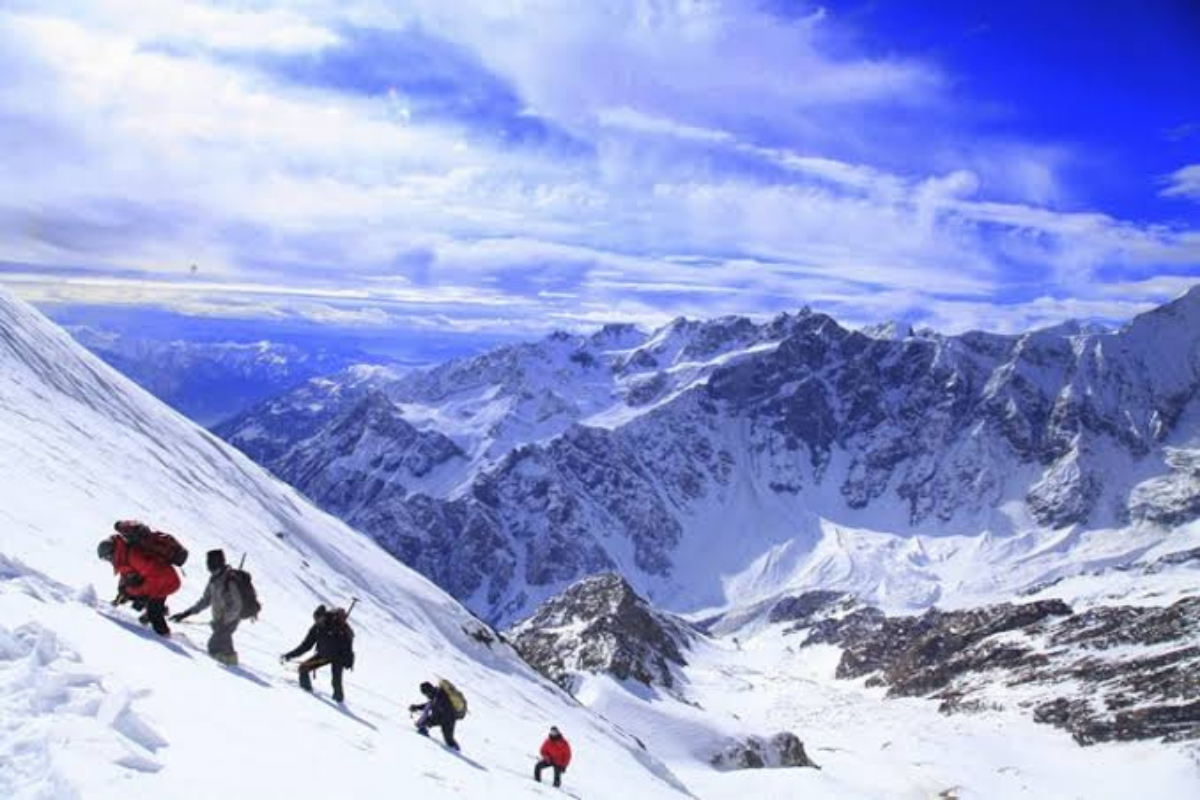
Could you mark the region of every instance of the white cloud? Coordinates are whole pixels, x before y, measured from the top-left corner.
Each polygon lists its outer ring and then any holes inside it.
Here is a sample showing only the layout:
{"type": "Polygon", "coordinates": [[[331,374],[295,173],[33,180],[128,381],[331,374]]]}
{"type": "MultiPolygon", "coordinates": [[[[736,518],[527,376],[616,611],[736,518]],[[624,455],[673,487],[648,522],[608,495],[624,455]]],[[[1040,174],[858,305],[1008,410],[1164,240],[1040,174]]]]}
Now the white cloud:
{"type": "MultiPolygon", "coordinates": [[[[623,312],[639,322],[684,314],[759,312],[819,300],[849,315],[928,312],[947,325],[1049,318],[1066,305],[986,312],[1016,273],[1024,289],[1113,303],[1091,286],[1102,269],[1122,268],[1132,280],[1200,264],[1200,232],[1122,221],[1098,211],[1062,213],[1046,204],[1064,193],[1056,176],[1061,150],[1013,141],[937,154],[946,167],[903,172],[828,152],[829,128],[871,135],[863,119],[898,102],[943,119],[945,75],[928,62],[829,54],[822,44],[831,14],[788,22],[759,13],[754,3],[664,3],[627,0],[571,6],[542,0],[489,4],[470,12],[442,0],[418,0],[403,7],[312,3],[276,8],[142,0],[107,0],[98,3],[22,4],[0,12],[0,46],[8,60],[0,97],[0,182],[17,189],[0,198],[0,261],[88,267],[98,279],[118,268],[143,271],[146,280],[44,281],[24,288],[46,301],[147,302],[212,313],[304,314],[350,324],[380,324],[434,306],[447,324],[481,326],[508,313],[582,324],[623,312]],[[471,127],[470,120],[425,117],[395,100],[282,81],[253,68],[253,55],[314,54],[342,44],[347,24],[401,30],[414,23],[467,49],[511,86],[531,114],[583,141],[582,154],[535,143],[516,144],[471,127]],[[199,281],[182,281],[196,263],[199,281]]],[[[1188,196],[1188,181],[1200,182],[1195,164],[1176,172],[1164,194],[1188,196]]]]}
{"type": "Polygon", "coordinates": [[[596,115],[599,123],[603,126],[616,127],[636,132],[663,135],[705,142],[721,143],[733,141],[734,137],[728,132],[684,124],[665,118],[648,114],[626,106],[600,109],[596,115]]]}
{"type": "Polygon", "coordinates": [[[1200,201],[1200,164],[1193,164],[1180,168],[1163,179],[1167,186],[1160,193],[1161,195],[1171,197],[1181,197],[1200,201]]]}

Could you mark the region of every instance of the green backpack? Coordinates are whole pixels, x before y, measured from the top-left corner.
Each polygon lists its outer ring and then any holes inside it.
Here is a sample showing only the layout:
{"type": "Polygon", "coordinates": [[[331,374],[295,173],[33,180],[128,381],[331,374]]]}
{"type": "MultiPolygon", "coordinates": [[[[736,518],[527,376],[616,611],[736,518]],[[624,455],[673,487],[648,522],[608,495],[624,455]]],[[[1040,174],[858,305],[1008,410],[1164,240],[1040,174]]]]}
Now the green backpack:
{"type": "Polygon", "coordinates": [[[453,683],[446,679],[440,679],[438,685],[447,695],[454,710],[456,719],[462,720],[466,715],[468,710],[468,706],[466,698],[457,688],[453,683]]]}

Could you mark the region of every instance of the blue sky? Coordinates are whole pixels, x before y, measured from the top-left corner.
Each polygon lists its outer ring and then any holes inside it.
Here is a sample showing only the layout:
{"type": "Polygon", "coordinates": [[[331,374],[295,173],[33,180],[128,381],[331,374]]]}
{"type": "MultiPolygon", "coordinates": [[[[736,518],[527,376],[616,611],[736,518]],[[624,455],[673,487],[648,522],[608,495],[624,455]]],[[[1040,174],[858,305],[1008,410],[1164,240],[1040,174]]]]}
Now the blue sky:
{"type": "Polygon", "coordinates": [[[809,305],[853,325],[900,318],[943,330],[1020,330],[1073,317],[1121,320],[1175,296],[1200,279],[1200,15],[1187,2],[1029,3],[629,0],[204,3],[146,0],[53,3],[0,2],[0,50],[6,54],[0,108],[0,282],[47,308],[141,309],[204,320],[323,326],[370,336],[454,333],[487,338],[629,320],[653,327],[676,316],[765,315],[809,305]]]}

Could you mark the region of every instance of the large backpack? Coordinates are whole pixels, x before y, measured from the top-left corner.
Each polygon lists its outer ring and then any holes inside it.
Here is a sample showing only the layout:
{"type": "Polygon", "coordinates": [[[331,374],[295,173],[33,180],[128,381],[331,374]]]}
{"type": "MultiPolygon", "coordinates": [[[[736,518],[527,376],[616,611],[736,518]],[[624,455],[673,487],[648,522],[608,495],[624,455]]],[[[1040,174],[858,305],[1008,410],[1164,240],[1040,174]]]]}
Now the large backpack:
{"type": "Polygon", "coordinates": [[[182,567],[188,559],[188,552],[176,538],[168,533],[153,530],[143,523],[128,521],[117,522],[115,528],[130,546],[151,557],[177,567],[182,567]]]}
{"type": "Polygon", "coordinates": [[[452,682],[446,679],[440,679],[438,685],[447,695],[454,710],[456,719],[462,720],[467,714],[468,708],[467,701],[465,697],[452,682]]]}
{"type": "Polygon", "coordinates": [[[240,597],[241,603],[240,619],[252,619],[256,620],[262,609],[256,590],[253,584],[251,574],[241,569],[228,567],[229,575],[228,580],[240,597]]]}
{"type": "Polygon", "coordinates": [[[348,612],[340,607],[329,611],[330,623],[336,636],[340,640],[339,644],[340,654],[343,659],[343,666],[349,669],[353,669],[355,662],[355,655],[353,649],[354,632],[348,622],[348,612]]]}

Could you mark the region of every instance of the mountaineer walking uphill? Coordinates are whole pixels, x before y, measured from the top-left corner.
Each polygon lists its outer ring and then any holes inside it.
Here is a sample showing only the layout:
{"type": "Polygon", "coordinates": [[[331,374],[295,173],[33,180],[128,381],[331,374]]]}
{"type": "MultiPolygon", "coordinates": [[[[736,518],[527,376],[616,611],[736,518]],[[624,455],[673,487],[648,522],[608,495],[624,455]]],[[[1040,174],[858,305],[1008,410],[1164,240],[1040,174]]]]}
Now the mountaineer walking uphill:
{"type": "Polygon", "coordinates": [[[118,592],[112,603],[115,607],[129,601],[137,611],[143,612],[138,621],[150,625],[159,636],[169,636],[170,630],[166,620],[166,598],[180,588],[181,581],[174,567],[184,565],[189,554],[172,535],[152,530],[139,521],[123,520],[113,524],[117,534],[101,541],[97,547],[97,554],[101,560],[110,561],[115,574],[119,575],[118,592]]]}
{"type": "Polygon", "coordinates": [[[196,613],[211,606],[212,612],[211,626],[213,631],[208,643],[208,653],[218,661],[229,666],[237,666],[238,657],[233,644],[233,635],[242,619],[255,619],[261,610],[249,573],[229,567],[223,550],[218,549],[207,552],[206,564],[211,577],[200,599],[189,608],[172,616],[171,621],[179,622],[196,613]]]}
{"type": "Polygon", "coordinates": [[[281,657],[283,661],[289,661],[316,647],[316,654],[299,665],[299,684],[305,691],[312,692],[311,673],[326,665],[331,666],[333,698],[338,703],[344,702],[343,669],[354,669],[353,632],[348,623],[348,612],[342,609],[327,610],[324,605],[319,605],[313,612],[314,623],[301,644],[281,657]]]}
{"type": "Polygon", "coordinates": [[[461,750],[454,736],[457,721],[465,717],[467,710],[466,699],[450,681],[443,679],[435,686],[428,682],[422,682],[418,688],[428,701],[408,706],[410,713],[421,712],[416,722],[417,731],[424,736],[428,736],[429,727],[440,727],[445,744],[453,750],[461,750]]]}

